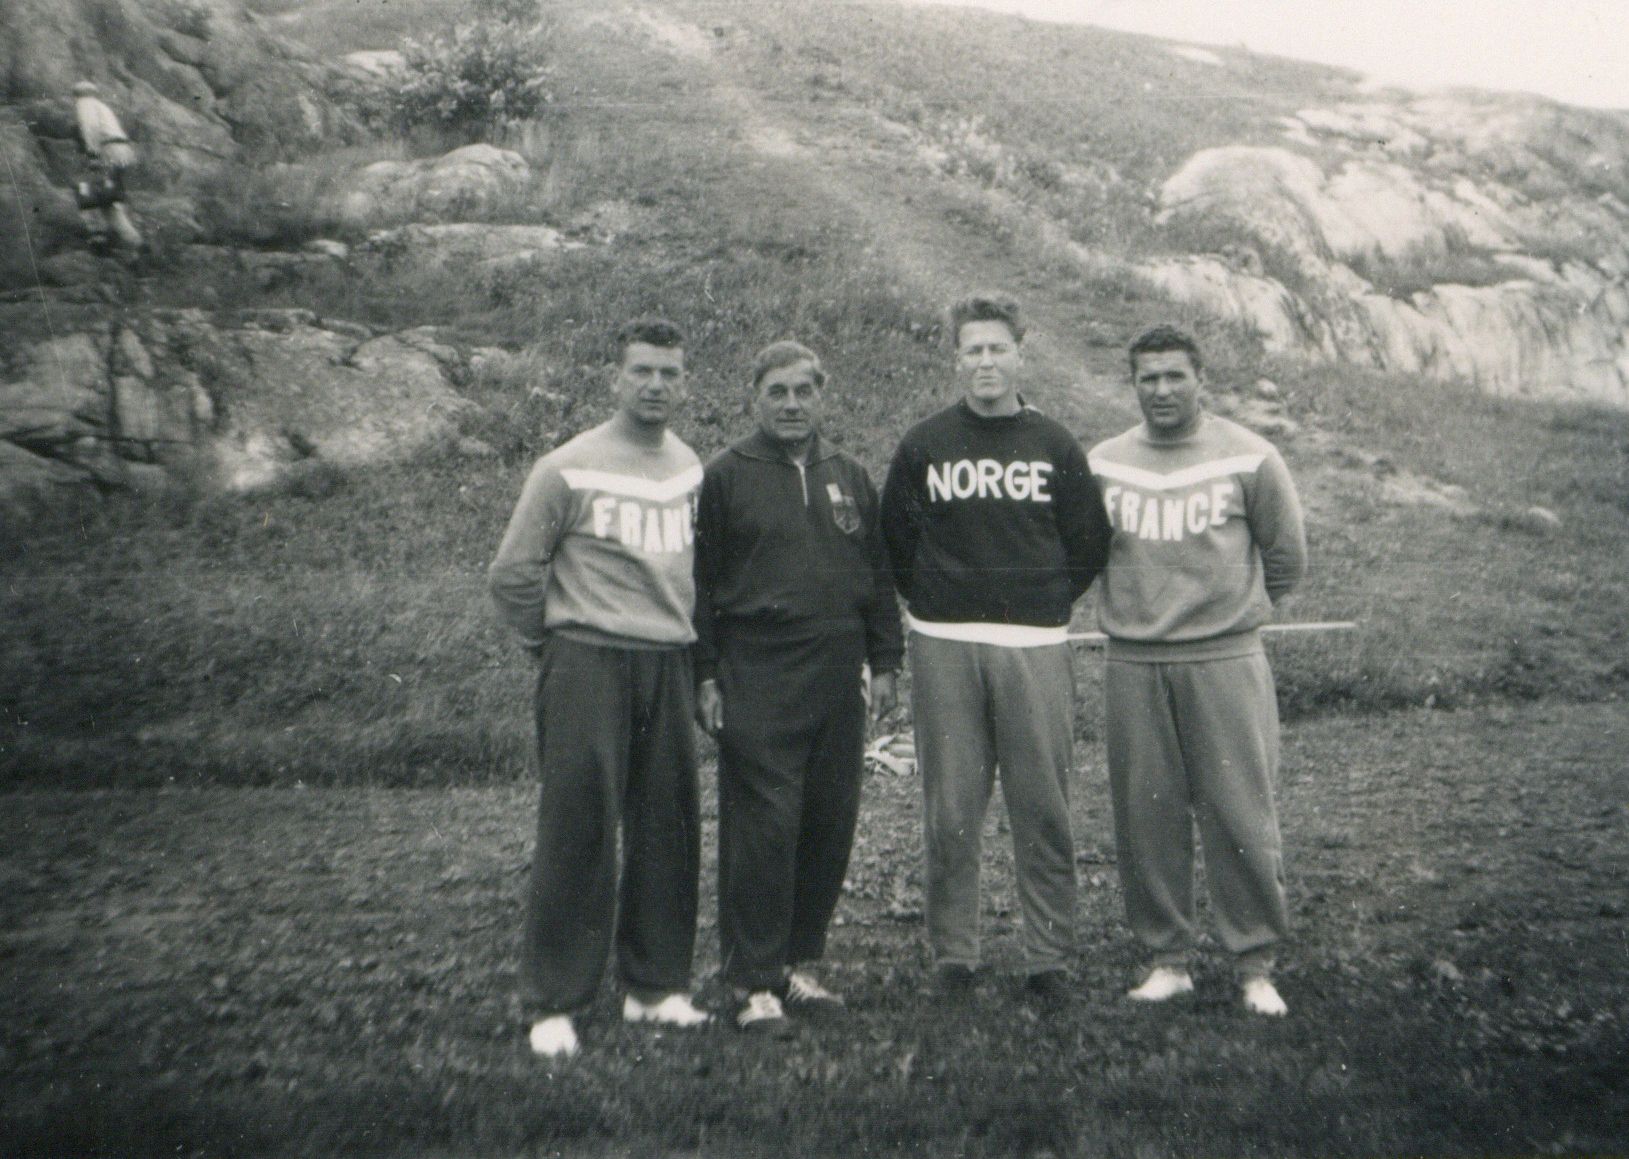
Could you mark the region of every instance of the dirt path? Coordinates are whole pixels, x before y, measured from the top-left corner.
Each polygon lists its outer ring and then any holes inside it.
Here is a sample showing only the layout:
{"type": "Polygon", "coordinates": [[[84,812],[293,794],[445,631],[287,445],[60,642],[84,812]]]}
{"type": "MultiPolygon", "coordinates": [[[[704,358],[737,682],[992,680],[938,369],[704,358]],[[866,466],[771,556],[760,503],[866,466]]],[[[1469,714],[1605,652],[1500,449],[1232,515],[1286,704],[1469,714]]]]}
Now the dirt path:
{"type": "Polygon", "coordinates": [[[900,126],[891,126],[875,113],[825,102],[795,103],[768,97],[749,88],[721,59],[718,36],[669,12],[636,5],[630,15],[659,45],[696,67],[720,116],[737,127],[742,140],[766,166],[784,169],[786,181],[826,202],[835,218],[845,221],[914,296],[929,302],[948,302],[974,289],[998,289],[1021,298],[1032,331],[1026,345],[1034,394],[1071,426],[1091,422],[1108,430],[1133,419],[1134,410],[1118,371],[1118,353],[1093,348],[1078,336],[1078,319],[1067,306],[1045,295],[1024,293],[1039,281],[1035,273],[1019,264],[1002,240],[983,233],[957,218],[947,179],[915,156],[914,147],[902,142],[900,126]]]}

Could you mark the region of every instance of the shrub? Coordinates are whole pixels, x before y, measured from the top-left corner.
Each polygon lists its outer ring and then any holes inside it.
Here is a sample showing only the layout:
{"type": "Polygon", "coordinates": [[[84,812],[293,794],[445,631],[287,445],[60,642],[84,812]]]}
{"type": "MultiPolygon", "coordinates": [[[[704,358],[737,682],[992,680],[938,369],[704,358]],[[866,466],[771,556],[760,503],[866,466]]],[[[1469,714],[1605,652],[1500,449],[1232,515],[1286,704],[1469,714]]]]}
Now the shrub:
{"type": "Polygon", "coordinates": [[[487,0],[473,23],[456,25],[450,33],[404,42],[405,74],[395,96],[398,115],[406,129],[429,127],[472,141],[492,136],[508,125],[536,116],[550,103],[553,41],[549,24],[526,25],[512,15],[524,6],[517,0],[487,0]]]}

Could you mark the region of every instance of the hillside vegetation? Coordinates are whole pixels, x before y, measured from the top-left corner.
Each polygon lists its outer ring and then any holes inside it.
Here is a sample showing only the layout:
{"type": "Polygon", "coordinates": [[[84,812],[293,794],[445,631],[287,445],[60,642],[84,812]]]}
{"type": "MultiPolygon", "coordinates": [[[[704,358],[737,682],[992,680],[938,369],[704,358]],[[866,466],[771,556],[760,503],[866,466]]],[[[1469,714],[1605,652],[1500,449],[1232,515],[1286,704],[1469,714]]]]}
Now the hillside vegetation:
{"type": "MultiPolygon", "coordinates": [[[[1363,97],[1350,75],[1228,51],[1181,57],[1157,40],[978,15],[846,3],[550,2],[549,102],[538,119],[490,131],[529,162],[529,177],[471,214],[478,225],[553,228],[567,244],[495,261],[372,239],[332,198],[365,164],[439,156],[463,135],[390,119],[388,89],[359,91],[366,139],[239,149],[192,192],[150,171],[139,196],[193,206],[195,235],[153,214],[161,251],[96,300],[0,302],[0,372],[44,337],[150,314],[175,331],[218,323],[222,348],[259,351],[288,336],[231,329],[290,307],[322,318],[324,351],[346,333],[463,352],[445,386],[472,401],[452,432],[493,452],[474,459],[447,440],[381,465],[343,467],[316,454],[278,484],[251,491],[113,492],[4,543],[0,580],[0,1154],[1051,1156],[1625,1154],[1629,1144],[1622,963],[1629,863],[1622,698],[1629,675],[1629,418],[1621,411],[1291,358],[1250,327],[1171,297],[1137,268],[1222,247],[1254,248],[1266,275],[1291,269],[1258,238],[1160,218],[1159,188],[1197,150],[1278,140],[1278,117],[1363,97]],[[1314,570],[1286,619],[1355,618],[1359,630],[1272,644],[1287,721],[1280,801],[1295,941],[1279,967],[1290,1018],[1243,1013],[1215,946],[1204,946],[1195,1001],[1151,1010],[1121,1000],[1141,964],[1123,920],[1102,743],[1098,655],[1080,651],[1077,769],[1071,800],[1080,882],[1076,992],[1056,1017],[1025,1002],[1011,850],[998,805],[987,820],[984,907],[989,969],[959,1018],[931,991],[922,943],[920,783],[874,773],[823,976],[848,995],[849,1013],[776,1043],[727,1028],[672,1035],[621,1024],[608,986],[584,1019],[584,1055],[550,1070],[524,1047],[513,956],[535,808],[525,701],[535,672],[492,618],[483,573],[533,457],[607,415],[608,333],[632,313],[662,310],[687,328],[694,389],[679,431],[705,455],[747,429],[745,369],[758,346],[791,334],[825,354],[835,396],[830,433],[879,476],[905,427],[952,398],[940,309],[972,286],[1008,289],[1029,309],[1029,397],[1090,443],[1134,421],[1122,350],[1140,326],[1172,318],[1198,330],[1210,354],[1213,402],[1282,445],[1309,506],[1314,570]],[[343,260],[300,251],[335,239],[351,245],[343,260]]],[[[465,0],[254,0],[256,34],[292,36],[328,60],[448,33],[475,8],[465,0]]],[[[713,915],[716,798],[705,767],[698,997],[725,1012],[713,915]]],[[[1487,255],[1464,248],[1365,265],[1400,294],[1453,274],[1491,280],[1487,255]]],[[[228,420],[250,407],[229,376],[201,374],[228,420]]],[[[160,368],[201,347],[149,341],[160,368]]]]}
{"type": "MultiPolygon", "coordinates": [[[[122,784],[173,780],[431,782],[512,777],[523,769],[524,726],[512,703],[525,666],[489,618],[481,576],[527,464],[556,441],[604,416],[606,334],[635,312],[665,311],[689,330],[694,396],[679,429],[705,455],[745,429],[743,372],[755,348],[797,334],[826,354],[840,399],[831,433],[879,475],[900,432],[949,396],[939,309],[970,286],[999,286],[1023,298],[1033,318],[1030,397],[1091,441],[1132,421],[1119,352],[1139,326],[1172,316],[1197,328],[1210,350],[1217,405],[1265,420],[1299,475],[1311,509],[1315,571],[1289,617],[1358,619],[1359,632],[1279,645],[1279,675],[1288,712],[1460,705],[1487,698],[1618,697],[1629,672],[1623,617],[1629,477],[1624,416],[1587,406],[1489,399],[1467,388],[1290,361],[1265,354],[1257,337],[1167,300],[1106,263],[1101,276],[1057,254],[1063,234],[1126,251],[1162,244],[1150,205],[1151,185],[1197,146],[1264,135],[1282,110],[1350,92],[1350,77],[1285,62],[1241,57],[1223,74],[1143,38],[934,10],[840,5],[811,22],[797,5],[551,6],[558,39],[548,112],[515,137],[537,174],[508,217],[553,224],[586,244],[518,267],[479,268],[386,255],[328,267],[279,286],[179,272],[147,283],[154,304],[290,305],[382,327],[436,325],[452,342],[503,345],[516,356],[463,387],[485,409],[469,428],[501,451],[501,470],[435,454],[409,466],[337,472],[273,493],[110,505],[71,529],[32,536],[8,560],[0,760],[11,782],[122,784]],[[1559,515],[1560,528],[1528,515],[1533,504],[1559,515]]],[[[348,3],[267,13],[272,27],[336,54],[446,27],[457,6],[425,1],[352,22],[348,3]]],[[[296,230],[311,176],[358,163],[349,147],[304,157],[305,184],[288,188],[290,168],[243,162],[224,172],[218,204],[266,205],[296,230]]]]}

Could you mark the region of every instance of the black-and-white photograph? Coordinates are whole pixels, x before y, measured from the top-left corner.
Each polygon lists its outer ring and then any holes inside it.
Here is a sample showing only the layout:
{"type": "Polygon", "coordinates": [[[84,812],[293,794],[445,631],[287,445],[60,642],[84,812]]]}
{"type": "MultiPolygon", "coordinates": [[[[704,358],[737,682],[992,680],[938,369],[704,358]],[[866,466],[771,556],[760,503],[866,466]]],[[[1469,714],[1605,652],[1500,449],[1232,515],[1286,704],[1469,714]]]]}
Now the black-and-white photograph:
{"type": "Polygon", "coordinates": [[[1629,2],[1579,0],[0,0],[0,1156],[1101,1159],[1629,1155],[1629,2]]]}

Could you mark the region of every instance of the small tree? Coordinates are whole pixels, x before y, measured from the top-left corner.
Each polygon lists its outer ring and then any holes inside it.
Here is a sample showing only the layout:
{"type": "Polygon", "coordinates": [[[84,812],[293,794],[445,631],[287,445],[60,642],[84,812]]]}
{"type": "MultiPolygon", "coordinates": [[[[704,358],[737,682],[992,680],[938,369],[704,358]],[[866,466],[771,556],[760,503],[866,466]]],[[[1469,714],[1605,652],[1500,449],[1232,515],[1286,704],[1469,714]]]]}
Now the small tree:
{"type": "Polygon", "coordinates": [[[507,124],[535,117],[552,100],[552,29],[536,19],[537,0],[479,0],[473,22],[455,26],[448,34],[404,42],[405,75],[394,97],[398,114],[407,129],[428,126],[471,141],[493,136],[507,124]]]}

